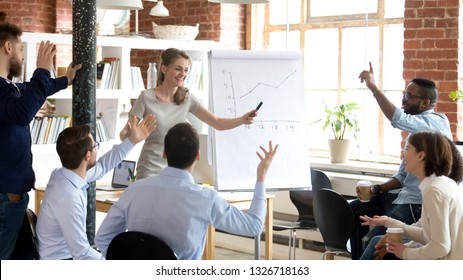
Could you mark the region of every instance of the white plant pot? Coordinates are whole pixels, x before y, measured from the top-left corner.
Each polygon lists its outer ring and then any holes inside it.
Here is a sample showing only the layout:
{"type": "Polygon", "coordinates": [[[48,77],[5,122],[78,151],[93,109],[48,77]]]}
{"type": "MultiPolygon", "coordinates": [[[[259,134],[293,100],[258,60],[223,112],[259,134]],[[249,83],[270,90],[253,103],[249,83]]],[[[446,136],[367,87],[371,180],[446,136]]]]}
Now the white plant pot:
{"type": "Polygon", "coordinates": [[[348,161],[350,146],[351,141],[349,140],[343,139],[345,140],[329,139],[328,142],[330,154],[330,159],[331,163],[344,163],[348,161]]]}

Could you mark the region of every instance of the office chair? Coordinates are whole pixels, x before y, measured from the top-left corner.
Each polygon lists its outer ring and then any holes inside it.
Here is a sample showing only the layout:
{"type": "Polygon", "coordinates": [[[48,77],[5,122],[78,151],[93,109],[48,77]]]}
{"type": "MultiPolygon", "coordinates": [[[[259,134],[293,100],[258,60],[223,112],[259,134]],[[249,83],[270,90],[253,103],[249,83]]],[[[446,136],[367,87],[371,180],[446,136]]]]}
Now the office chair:
{"type": "Polygon", "coordinates": [[[177,257],[170,247],[165,242],[151,234],[134,231],[128,231],[119,234],[111,241],[108,247],[106,258],[108,260],[177,260],[177,257]]]}
{"type": "Polygon", "coordinates": [[[289,247],[289,259],[291,259],[291,254],[295,260],[296,252],[296,229],[311,230],[315,230],[317,227],[313,213],[313,196],[315,192],[323,188],[332,189],[331,179],[321,170],[311,168],[311,178],[312,190],[293,190],[289,191],[290,199],[298,211],[298,220],[295,222],[280,223],[273,226],[273,230],[276,231],[290,230],[289,247]]]}
{"type": "Polygon", "coordinates": [[[321,189],[314,194],[314,214],[316,223],[324,241],[325,249],[322,259],[334,260],[334,255],[342,255],[352,257],[346,246],[348,240],[354,232],[355,226],[355,216],[350,206],[344,197],[335,191],[328,189],[321,189]]]}

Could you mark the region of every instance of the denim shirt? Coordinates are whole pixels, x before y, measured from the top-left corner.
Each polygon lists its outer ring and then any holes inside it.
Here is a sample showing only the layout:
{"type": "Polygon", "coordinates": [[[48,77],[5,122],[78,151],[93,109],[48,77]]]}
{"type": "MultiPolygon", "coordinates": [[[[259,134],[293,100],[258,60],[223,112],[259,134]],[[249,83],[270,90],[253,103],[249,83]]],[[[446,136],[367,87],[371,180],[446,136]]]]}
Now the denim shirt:
{"type": "MultiPolygon", "coordinates": [[[[406,114],[401,108],[396,108],[390,124],[394,127],[410,133],[422,131],[436,131],[441,133],[452,140],[452,136],[448,119],[444,114],[435,113],[434,108],[415,115],[406,114]]],[[[394,200],[393,204],[421,204],[422,200],[421,193],[418,187],[420,182],[416,176],[406,173],[404,160],[403,159],[397,173],[392,176],[400,182],[402,188],[390,191],[393,192],[399,192],[398,197],[394,200]]],[[[407,143],[408,141],[408,135],[407,137],[407,143]]]]}

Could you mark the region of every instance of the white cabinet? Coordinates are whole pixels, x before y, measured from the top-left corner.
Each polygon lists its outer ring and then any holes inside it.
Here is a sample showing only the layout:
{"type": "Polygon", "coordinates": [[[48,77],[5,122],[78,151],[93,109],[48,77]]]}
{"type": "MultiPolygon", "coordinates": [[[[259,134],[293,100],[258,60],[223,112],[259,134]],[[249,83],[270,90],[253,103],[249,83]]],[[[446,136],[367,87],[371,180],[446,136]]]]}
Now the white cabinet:
{"type": "MultiPolygon", "coordinates": [[[[102,113],[110,139],[109,143],[102,143],[101,154],[110,149],[113,143],[119,143],[118,136],[119,132],[127,120],[120,117],[121,112],[130,110],[130,100],[138,97],[140,90],[132,90],[132,85],[130,68],[131,54],[132,50],[162,50],[173,47],[186,51],[192,60],[202,61],[203,91],[190,90],[202,100],[204,105],[208,105],[208,92],[209,82],[207,53],[210,49],[219,49],[219,43],[212,41],[178,41],[128,37],[97,37],[97,57],[116,57],[120,59],[119,76],[119,89],[96,90],[96,114],[102,113]]],[[[25,60],[24,75],[26,82],[30,79],[36,67],[37,49],[41,41],[47,40],[59,46],[64,45],[71,53],[72,43],[72,35],[47,33],[30,33],[26,32],[21,36],[23,43],[25,60]]],[[[34,155],[34,166],[37,178],[37,186],[45,185],[52,170],[61,165],[55,149],[55,144],[39,144],[32,147],[34,155]]],[[[55,99],[56,109],[56,115],[72,116],[72,89],[68,88],[49,97],[55,99]]],[[[138,154],[131,154],[129,158],[138,159],[138,154]]],[[[196,125],[200,132],[206,128],[196,125]]]]}

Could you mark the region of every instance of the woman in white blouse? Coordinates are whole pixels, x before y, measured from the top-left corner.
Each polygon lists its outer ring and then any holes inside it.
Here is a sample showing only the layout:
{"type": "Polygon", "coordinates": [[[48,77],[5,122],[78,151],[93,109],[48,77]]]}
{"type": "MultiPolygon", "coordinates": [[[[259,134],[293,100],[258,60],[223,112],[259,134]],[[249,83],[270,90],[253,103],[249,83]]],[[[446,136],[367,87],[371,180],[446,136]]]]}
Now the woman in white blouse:
{"type": "Polygon", "coordinates": [[[377,225],[404,229],[404,237],[413,242],[405,244],[388,239],[386,241],[387,252],[391,253],[401,259],[463,259],[463,189],[457,184],[462,181],[463,173],[463,161],[461,155],[453,142],[441,134],[434,132],[418,132],[412,134],[404,151],[404,157],[406,166],[405,171],[418,177],[421,182],[419,186],[422,194],[422,210],[421,219],[415,225],[407,225],[397,220],[384,216],[369,217],[365,216],[359,217],[364,221],[363,225],[377,225]]]}

